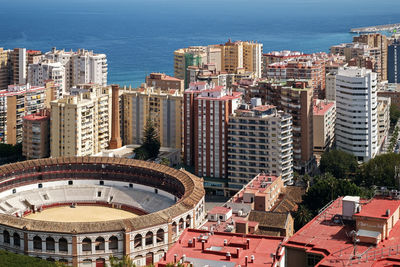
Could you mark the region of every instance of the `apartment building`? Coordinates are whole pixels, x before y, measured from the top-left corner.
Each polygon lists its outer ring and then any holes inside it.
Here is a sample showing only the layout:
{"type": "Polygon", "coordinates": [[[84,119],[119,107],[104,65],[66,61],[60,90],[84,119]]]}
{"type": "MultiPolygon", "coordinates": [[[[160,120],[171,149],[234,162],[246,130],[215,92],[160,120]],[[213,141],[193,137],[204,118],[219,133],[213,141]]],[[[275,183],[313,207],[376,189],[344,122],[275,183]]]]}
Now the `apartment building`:
{"type": "Polygon", "coordinates": [[[318,160],[323,153],[333,147],[334,143],[335,135],[336,107],[336,105],[334,101],[315,99],[313,102],[313,136],[314,154],[318,160]]]}
{"type": "Polygon", "coordinates": [[[175,78],[162,73],[151,73],[150,75],[146,76],[146,83],[147,87],[153,87],[157,89],[161,89],[163,91],[167,91],[171,89],[176,90],[177,90],[181,93],[183,93],[184,89],[184,81],[181,79],[175,78]]]}
{"type": "Polygon", "coordinates": [[[240,69],[254,73],[254,77],[261,77],[262,69],[262,44],[254,42],[247,42],[237,41],[233,42],[230,40],[223,45],[221,45],[222,52],[221,55],[221,60],[222,64],[221,69],[229,73],[236,73],[240,69]]]}
{"type": "Polygon", "coordinates": [[[253,179],[257,174],[262,173],[275,176],[282,176],[282,181],[287,182],[291,181],[293,174],[292,129],[292,117],[282,111],[278,111],[275,106],[269,105],[261,105],[261,98],[252,98],[250,107],[248,104],[242,104],[234,113],[229,116],[228,139],[228,187],[239,189],[253,179]]]}
{"type": "MultiPolygon", "coordinates": [[[[241,100],[242,94],[237,92],[233,92],[221,86],[210,87],[207,83],[192,83],[189,88],[185,90],[184,97],[184,160],[186,164],[194,166],[196,175],[209,178],[226,179],[227,175],[228,161],[228,137],[229,117],[237,108],[241,100]]],[[[217,187],[223,187],[224,185],[220,183],[217,187]]]]}
{"type": "Polygon", "coordinates": [[[0,91],[0,143],[15,144],[22,142],[23,124],[23,116],[30,115],[36,113],[45,107],[46,91],[46,87],[35,87],[28,85],[9,85],[7,89],[0,91]]]}
{"type": "Polygon", "coordinates": [[[51,129],[50,133],[51,137],[50,145],[51,151],[51,157],[70,156],[88,156],[99,153],[104,149],[108,147],[111,134],[111,127],[112,91],[110,87],[105,87],[98,85],[89,84],[81,86],[88,91],[72,96],[68,96],[51,102],[51,129]]]}
{"type": "Polygon", "coordinates": [[[46,60],[39,63],[33,63],[29,65],[28,69],[28,73],[27,80],[31,85],[38,86],[44,86],[47,81],[51,80],[55,83],[59,85],[61,90],[60,95],[57,96],[57,99],[61,97],[66,94],[66,86],[65,67],[59,62],[50,62],[46,60]]]}
{"type": "Polygon", "coordinates": [[[311,86],[315,89],[314,94],[316,98],[320,95],[324,95],[325,85],[325,60],[315,60],[304,58],[296,58],[290,61],[284,62],[277,62],[266,66],[266,77],[270,79],[275,79],[279,80],[286,79],[305,79],[311,81],[311,86]]]}
{"type": "Polygon", "coordinates": [[[262,77],[266,78],[268,74],[268,67],[270,64],[284,62],[301,57],[304,55],[302,52],[296,51],[282,50],[284,51],[273,51],[268,53],[264,53],[262,57],[262,77]]]}
{"type": "Polygon", "coordinates": [[[189,84],[187,74],[187,68],[190,66],[200,66],[205,63],[208,63],[207,58],[207,48],[203,46],[191,46],[191,47],[179,49],[174,51],[174,77],[179,79],[184,80],[184,88],[187,88],[189,84]]]}
{"type": "Polygon", "coordinates": [[[396,84],[388,83],[390,84],[386,84],[377,92],[378,97],[389,97],[391,100],[391,105],[395,105],[396,107],[400,109],[400,84],[396,84]]]}
{"type": "Polygon", "coordinates": [[[49,110],[43,109],[37,113],[29,115],[23,117],[23,131],[22,152],[24,156],[28,159],[36,159],[45,158],[50,156],[50,114],[49,110]]]}
{"type": "Polygon", "coordinates": [[[368,45],[371,49],[371,56],[375,59],[377,67],[375,71],[378,75],[377,77],[378,81],[383,81],[387,80],[387,70],[388,48],[388,43],[387,36],[383,34],[379,33],[370,33],[366,34],[362,34],[358,36],[353,36],[353,43],[362,43],[368,45]]]}
{"type": "Polygon", "coordinates": [[[292,116],[292,122],[293,128],[292,132],[293,136],[293,160],[294,170],[300,173],[308,173],[312,171],[314,167],[313,144],[313,90],[308,80],[285,80],[287,81],[269,82],[260,83],[260,89],[265,98],[266,103],[272,104],[279,109],[292,116]]]}
{"type": "Polygon", "coordinates": [[[400,40],[396,39],[388,46],[387,67],[387,74],[388,82],[391,83],[400,83],[400,40]]]}
{"type": "Polygon", "coordinates": [[[326,81],[325,98],[329,101],[335,101],[336,99],[336,73],[338,72],[331,72],[326,75],[326,81]]]}
{"type": "Polygon", "coordinates": [[[378,145],[379,151],[381,151],[385,142],[390,140],[387,140],[389,132],[390,124],[390,114],[391,98],[389,97],[379,97],[378,95],[378,145]]]}
{"type": "Polygon", "coordinates": [[[65,69],[66,91],[69,91],[70,88],[79,84],[84,84],[91,83],[100,85],[105,86],[107,85],[107,78],[108,70],[107,59],[105,54],[97,54],[92,51],[90,51],[83,49],[79,49],[75,52],[71,50],[68,52],[64,50],[58,50],[54,48],[45,54],[45,58],[53,62],[60,62],[65,69]]]}
{"type": "Polygon", "coordinates": [[[189,77],[187,71],[188,67],[193,66],[202,67],[206,64],[214,64],[216,72],[225,72],[229,74],[250,73],[251,77],[261,77],[262,67],[262,44],[254,42],[249,42],[237,41],[233,42],[230,40],[224,44],[204,46],[195,46],[176,50],[174,53],[174,77],[185,80],[184,87],[188,89],[189,83],[189,77]]]}
{"type": "Polygon", "coordinates": [[[11,53],[12,78],[12,83],[10,84],[18,85],[22,85],[26,83],[27,67],[27,60],[26,49],[24,48],[14,48],[14,49],[11,53]]]}
{"type": "Polygon", "coordinates": [[[349,67],[339,69],[336,79],[336,108],[337,112],[336,127],[336,147],[340,149],[356,156],[359,161],[367,161],[375,157],[378,151],[378,118],[377,81],[377,74],[364,68],[349,67]]]}
{"type": "Polygon", "coordinates": [[[0,90],[3,90],[7,88],[10,83],[10,79],[11,73],[10,69],[11,63],[11,50],[5,50],[2,48],[0,48],[0,90]]]}
{"type": "Polygon", "coordinates": [[[180,149],[182,148],[182,122],[183,96],[179,89],[172,89],[164,91],[159,88],[151,87],[144,87],[131,90],[125,89],[122,95],[122,102],[123,140],[124,144],[141,144],[146,124],[148,120],[152,121],[160,137],[161,146],[180,149]]]}

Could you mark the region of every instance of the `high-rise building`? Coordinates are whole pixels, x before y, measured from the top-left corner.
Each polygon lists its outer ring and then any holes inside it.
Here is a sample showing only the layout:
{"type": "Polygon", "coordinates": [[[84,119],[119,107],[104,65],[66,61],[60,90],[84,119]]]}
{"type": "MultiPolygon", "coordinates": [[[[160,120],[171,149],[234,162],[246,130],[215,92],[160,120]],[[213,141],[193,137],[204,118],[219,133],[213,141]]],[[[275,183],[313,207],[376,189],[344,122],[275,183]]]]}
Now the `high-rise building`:
{"type": "Polygon", "coordinates": [[[130,90],[125,90],[122,95],[123,130],[124,132],[123,138],[124,144],[141,144],[146,124],[148,120],[152,121],[159,135],[162,147],[169,147],[181,149],[182,145],[182,107],[183,94],[177,89],[172,89],[165,91],[152,87],[147,87],[130,90]]]}
{"type": "Polygon", "coordinates": [[[187,164],[194,165],[196,175],[210,178],[225,179],[227,176],[228,135],[229,119],[229,115],[235,111],[241,100],[241,93],[237,92],[233,92],[221,86],[210,87],[205,83],[192,83],[189,88],[185,90],[184,97],[184,159],[187,164]]]}
{"type": "Polygon", "coordinates": [[[146,83],[147,87],[153,87],[157,89],[161,89],[163,91],[167,91],[170,89],[178,90],[179,92],[183,93],[184,89],[184,81],[181,79],[175,78],[162,73],[152,73],[148,76],[146,76],[146,83]]]}
{"type": "Polygon", "coordinates": [[[256,78],[261,77],[262,71],[262,44],[254,42],[246,42],[240,41],[232,42],[230,39],[227,43],[218,45],[200,46],[195,46],[176,50],[174,53],[174,77],[184,80],[184,87],[188,89],[189,83],[189,79],[187,69],[191,66],[203,67],[206,64],[214,64],[216,73],[222,71],[231,74],[235,74],[248,72],[251,77],[256,78]]]}
{"type": "Polygon", "coordinates": [[[11,73],[10,69],[11,63],[11,51],[9,50],[5,50],[2,48],[0,48],[0,90],[3,90],[7,88],[10,83],[10,79],[11,73]]]}
{"type": "Polygon", "coordinates": [[[207,51],[206,47],[202,46],[191,46],[193,47],[184,48],[174,51],[174,77],[179,79],[184,80],[184,88],[187,88],[189,84],[187,74],[187,68],[190,66],[200,66],[205,63],[207,63],[207,51]]]}
{"type": "Polygon", "coordinates": [[[230,40],[221,46],[222,51],[221,56],[221,60],[222,64],[221,69],[229,73],[237,73],[238,69],[243,69],[246,71],[253,72],[254,76],[260,78],[262,71],[262,44],[257,43],[253,42],[244,42],[240,41],[232,42],[230,40]]]}
{"type": "Polygon", "coordinates": [[[369,70],[352,67],[340,68],[336,77],[336,108],[337,112],[336,127],[336,147],[342,150],[355,155],[359,161],[367,161],[375,157],[378,151],[378,131],[377,88],[377,74],[369,70]]]}
{"type": "Polygon", "coordinates": [[[362,34],[358,36],[353,36],[353,43],[362,43],[368,45],[371,49],[371,55],[375,58],[377,66],[376,70],[374,70],[378,76],[378,81],[383,81],[387,80],[387,70],[388,48],[388,43],[386,35],[379,33],[370,33],[366,34],[362,34]]]}
{"type": "Polygon", "coordinates": [[[66,93],[65,87],[66,89],[65,67],[59,62],[55,62],[44,61],[34,64],[30,64],[28,68],[28,73],[27,80],[31,85],[36,86],[44,86],[47,80],[52,80],[56,84],[60,85],[61,91],[61,95],[58,96],[57,99],[62,97],[66,93]]]}
{"type": "Polygon", "coordinates": [[[46,91],[46,87],[33,87],[29,85],[12,85],[8,86],[8,89],[0,91],[0,143],[14,144],[22,142],[23,124],[23,118],[24,116],[36,113],[45,107],[46,91]]]}
{"type": "Polygon", "coordinates": [[[389,133],[390,123],[390,114],[391,98],[389,97],[379,97],[378,95],[378,149],[380,150],[382,149],[385,142],[388,141],[387,138],[389,133]]]}
{"type": "Polygon", "coordinates": [[[37,113],[25,116],[23,119],[23,131],[22,152],[24,156],[28,159],[34,159],[45,158],[50,156],[50,112],[44,108],[37,113]]]}
{"type": "Polygon", "coordinates": [[[393,40],[395,41],[388,46],[387,67],[387,74],[388,82],[391,83],[400,83],[400,40],[393,40]]]}
{"type": "Polygon", "coordinates": [[[14,49],[11,53],[11,58],[12,70],[13,78],[12,83],[15,85],[22,85],[26,83],[27,67],[27,62],[26,49],[24,48],[14,48],[14,49]]]}
{"type": "Polygon", "coordinates": [[[299,174],[312,172],[314,167],[313,144],[313,88],[309,85],[310,81],[306,80],[289,80],[275,83],[262,83],[266,97],[266,102],[275,106],[280,110],[282,110],[292,116],[293,126],[293,159],[295,172],[296,170],[299,174]]]}
{"type": "Polygon", "coordinates": [[[331,72],[326,75],[326,81],[325,98],[329,101],[335,101],[336,99],[336,73],[338,72],[331,72]]]}
{"type": "Polygon", "coordinates": [[[318,160],[322,154],[333,146],[335,137],[336,106],[335,102],[326,100],[314,99],[313,106],[313,136],[314,154],[318,160]]]}
{"type": "Polygon", "coordinates": [[[81,49],[75,52],[71,51],[67,52],[64,50],[57,50],[54,47],[50,52],[45,53],[45,58],[53,62],[59,62],[63,65],[65,69],[66,91],[68,92],[70,88],[79,84],[84,84],[91,83],[100,85],[105,86],[107,85],[107,80],[108,68],[106,56],[105,54],[96,54],[92,51],[81,49]]]}
{"type": "Polygon", "coordinates": [[[51,140],[50,144],[51,152],[51,157],[70,156],[89,156],[100,152],[108,147],[110,139],[111,127],[111,107],[112,91],[110,87],[105,87],[98,85],[89,84],[81,86],[87,91],[73,96],[69,96],[51,102],[51,140]]]}
{"type": "Polygon", "coordinates": [[[243,103],[234,113],[229,116],[228,141],[228,182],[229,188],[239,189],[250,181],[259,173],[263,173],[276,176],[282,176],[282,180],[286,182],[290,181],[293,176],[292,128],[292,117],[282,111],[278,111],[275,106],[267,105],[261,105],[261,98],[253,98],[251,106],[243,103]]]}

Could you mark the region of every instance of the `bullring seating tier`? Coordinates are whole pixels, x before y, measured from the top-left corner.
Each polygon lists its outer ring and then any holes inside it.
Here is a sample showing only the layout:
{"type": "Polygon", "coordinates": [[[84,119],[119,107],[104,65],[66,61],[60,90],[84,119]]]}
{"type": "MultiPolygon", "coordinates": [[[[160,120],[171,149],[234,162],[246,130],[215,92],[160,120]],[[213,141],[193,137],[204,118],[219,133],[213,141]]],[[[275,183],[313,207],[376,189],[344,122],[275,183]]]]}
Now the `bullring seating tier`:
{"type": "Polygon", "coordinates": [[[140,209],[148,213],[158,212],[171,206],[176,203],[171,199],[161,195],[136,188],[131,188],[120,186],[116,186],[110,187],[106,186],[86,185],[69,185],[67,186],[62,186],[48,187],[20,192],[0,199],[0,213],[7,214],[21,214],[30,209],[31,206],[39,208],[45,205],[68,203],[88,203],[99,202],[111,204],[121,204],[140,209]]]}

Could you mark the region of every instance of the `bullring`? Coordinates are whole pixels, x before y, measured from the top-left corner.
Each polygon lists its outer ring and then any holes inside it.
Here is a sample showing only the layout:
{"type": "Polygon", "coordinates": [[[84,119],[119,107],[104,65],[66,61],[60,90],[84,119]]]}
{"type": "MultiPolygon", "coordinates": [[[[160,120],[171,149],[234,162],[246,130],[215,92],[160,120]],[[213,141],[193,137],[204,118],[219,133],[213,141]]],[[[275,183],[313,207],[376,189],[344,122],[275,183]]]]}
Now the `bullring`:
{"type": "Polygon", "coordinates": [[[66,157],[28,161],[0,166],[0,248],[53,261],[57,260],[75,266],[103,266],[111,255],[121,258],[125,255],[130,257],[136,265],[141,266],[157,262],[178,238],[186,227],[198,228],[205,217],[203,183],[201,179],[187,172],[170,168],[163,165],[130,159],[93,157],[66,157]],[[44,216],[45,211],[62,207],[73,212],[74,207],[92,207],[124,211],[124,217],[114,219],[110,218],[79,221],[80,218],[66,222],[44,216]],[[31,217],[42,212],[43,216],[36,218],[31,217]]]}

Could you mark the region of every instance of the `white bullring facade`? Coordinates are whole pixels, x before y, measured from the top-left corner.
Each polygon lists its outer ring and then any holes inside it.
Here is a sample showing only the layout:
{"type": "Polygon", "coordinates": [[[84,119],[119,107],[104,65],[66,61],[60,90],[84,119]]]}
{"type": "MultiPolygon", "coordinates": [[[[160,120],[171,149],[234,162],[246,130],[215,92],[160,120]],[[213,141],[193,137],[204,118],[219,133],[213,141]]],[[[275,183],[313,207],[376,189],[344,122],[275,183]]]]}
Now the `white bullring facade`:
{"type": "Polygon", "coordinates": [[[73,266],[105,266],[111,255],[121,258],[125,255],[130,257],[137,266],[152,264],[160,260],[168,249],[179,237],[186,227],[198,228],[205,219],[204,192],[202,180],[191,174],[161,165],[131,159],[86,157],[71,157],[36,160],[0,166],[0,248],[18,253],[49,260],[63,262],[73,266]],[[97,206],[122,210],[136,214],[129,218],[82,222],[69,222],[29,219],[30,215],[42,212],[54,207],[70,207],[75,206],[97,206]]]}

